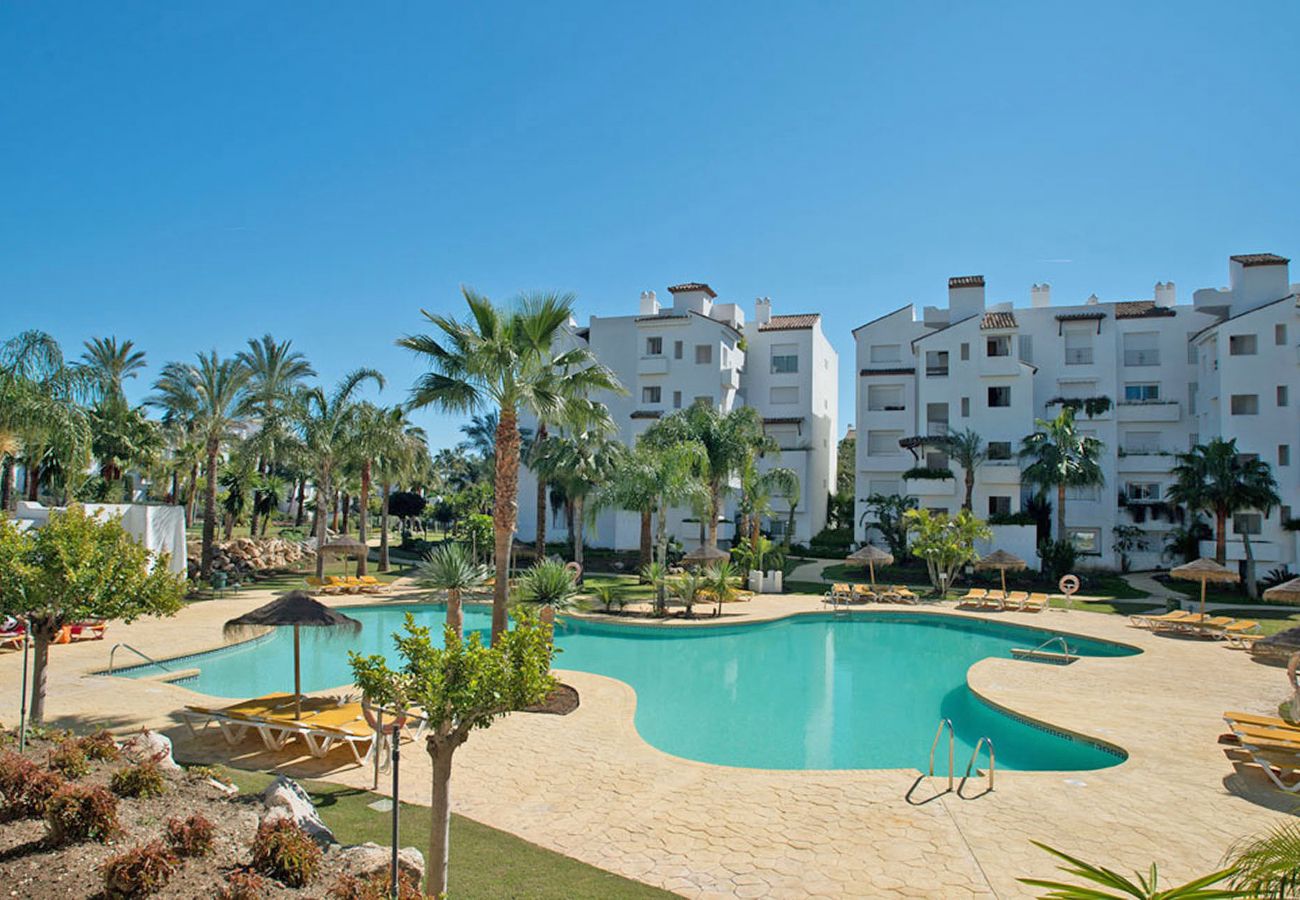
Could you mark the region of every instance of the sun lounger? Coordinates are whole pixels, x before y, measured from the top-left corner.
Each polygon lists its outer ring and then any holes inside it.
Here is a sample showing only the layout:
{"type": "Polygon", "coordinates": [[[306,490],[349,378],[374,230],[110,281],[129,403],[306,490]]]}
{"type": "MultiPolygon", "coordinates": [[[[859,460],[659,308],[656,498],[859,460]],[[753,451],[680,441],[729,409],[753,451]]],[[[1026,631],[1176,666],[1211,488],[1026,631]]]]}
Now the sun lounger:
{"type": "Polygon", "coordinates": [[[1287,729],[1295,731],[1300,738],[1300,726],[1288,722],[1280,717],[1235,711],[1228,711],[1223,714],[1224,720],[1229,724],[1230,728],[1237,725],[1279,729],[1287,729]]]}
{"type": "Polygon", "coordinates": [[[344,576],[327,576],[325,580],[327,585],[334,587],[337,591],[345,593],[354,593],[358,590],[357,586],[353,584],[349,578],[344,576]]]}
{"type": "Polygon", "coordinates": [[[305,581],[309,589],[327,594],[340,592],[337,587],[330,583],[314,576],[306,576],[305,581]]]}
{"type": "Polygon", "coordinates": [[[994,589],[988,591],[979,603],[978,609],[987,609],[1000,610],[1007,595],[1003,591],[994,589]]]}
{"type": "Polygon", "coordinates": [[[1184,620],[1194,615],[1189,611],[1180,609],[1157,615],[1133,615],[1129,616],[1132,626],[1151,629],[1154,623],[1166,623],[1184,620]]]}
{"type": "Polygon", "coordinates": [[[894,585],[889,588],[889,593],[893,595],[894,602],[909,604],[915,604],[919,602],[920,597],[904,585],[894,585]]]}
{"type": "Polygon", "coordinates": [[[1050,605],[1050,598],[1048,594],[1044,593],[1029,593],[1026,600],[1021,604],[1021,611],[1030,612],[1038,612],[1047,609],[1050,605]]]}
{"type": "Polygon", "coordinates": [[[959,599],[957,605],[964,608],[971,607],[969,608],[977,607],[983,599],[988,593],[987,589],[977,588],[970,588],[968,592],[959,599]]]}
{"type": "Polygon", "coordinates": [[[1281,720],[1272,717],[1233,713],[1224,714],[1239,742],[1239,749],[1245,752],[1253,763],[1259,766],[1269,780],[1280,789],[1292,794],[1300,789],[1300,729],[1281,720]],[[1290,785],[1282,779],[1289,774],[1296,776],[1290,785]],[[1269,724],[1249,724],[1243,718],[1269,724]]]}
{"type": "Polygon", "coordinates": [[[1266,635],[1259,633],[1228,633],[1224,635],[1224,641],[1229,648],[1236,649],[1248,650],[1253,646],[1255,642],[1264,639],[1266,635]]]}
{"type": "Polygon", "coordinates": [[[852,585],[852,596],[855,601],[864,602],[875,602],[878,598],[877,593],[867,586],[859,584],[852,585]]]}
{"type": "Polygon", "coordinates": [[[1149,627],[1152,632],[1156,633],[1179,632],[1186,633],[1197,629],[1211,617],[1205,615],[1191,613],[1176,619],[1153,619],[1149,627]]]}
{"type": "Polygon", "coordinates": [[[850,602],[852,599],[852,590],[849,584],[845,583],[834,583],[826,595],[826,602],[834,604],[840,602],[850,602]]]}
{"type": "Polygon", "coordinates": [[[1209,634],[1214,637],[1225,640],[1231,637],[1239,635],[1250,635],[1258,632],[1260,627],[1258,622],[1250,620],[1235,620],[1225,625],[1215,625],[1209,622],[1204,626],[1209,634]]]}
{"type": "Polygon", "coordinates": [[[70,641],[74,642],[90,640],[103,640],[107,625],[102,621],[87,621],[68,625],[68,632],[70,641]]]}
{"type": "Polygon", "coordinates": [[[1011,591],[1006,595],[1001,604],[1001,609],[1019,611],[1023,609],[1025,603],[1029,598],[1028,592],[1022,591],[1011,591]]]}
{"type": "Polygon", "coordinates": [[[374,576],[368,575],[358,576],[363,590],[377,593],[389,591],[389,585],[382,582],[374,576]]]}
{"type": "Polygon", "coordinates": [[[0,632],[0,648],[11,649],[21,649],[26,638],[26,632],[19,630],[14,631],[0,632]]]}

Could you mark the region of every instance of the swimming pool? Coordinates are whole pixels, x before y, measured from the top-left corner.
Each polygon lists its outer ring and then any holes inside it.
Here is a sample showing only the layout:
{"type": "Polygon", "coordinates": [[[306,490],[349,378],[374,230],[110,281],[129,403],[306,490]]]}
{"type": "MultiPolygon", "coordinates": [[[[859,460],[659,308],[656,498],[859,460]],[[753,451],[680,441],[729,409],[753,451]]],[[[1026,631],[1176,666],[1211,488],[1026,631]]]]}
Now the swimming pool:
{"type": "MultiPolygon", "coordinates": [[[[999,768],[1019,770],[1086,770],[1116,765],[1123,753],[1026,722],[984,703],[966,687],[966,672],[973,663],[990,656],[1009,658],[1011,647],[1036,647],[1055,632],[947,615],[869,613],[813,614],[745,625],[660,628],[569,619],[556,624],[557,667],[605,675],[627,682],[637,693],[636,729],[647,742],[669,754],[715,764],[776,769],[925,768],[937,721],[945,716],[954,722],[959,768],[981,735],[994,739],[999,768]]],[[[343,637],[302,629],[302,685],[308,691],[337,687],[351,682],[346,651],[393,654],[391,638],[409,610],[420,623],[439,627],[445,613],[443,605],[421,604],[347,609],[363,626],[360,634],[343,637]]],[[[241,698],[284,689],[291,678],[292,631],[280,630],[263,639],[188,658],[179,665],[200,670],[185,686],[215,696],[241,698]]],[[[1133,648],[1068,635],[1070,649],[1083,656],[1123,656],[1138,652],[1133,648]]],[[[491,616],[485,607],[466,607],[466,629],[488,630],[491,616]]],[[[145,666],[121,672],[131,677],[158,673],[157,668],[145,666]]],[[[1016,665],[1039,666],[1044,664],[1017,660],[1016,665]]]]}

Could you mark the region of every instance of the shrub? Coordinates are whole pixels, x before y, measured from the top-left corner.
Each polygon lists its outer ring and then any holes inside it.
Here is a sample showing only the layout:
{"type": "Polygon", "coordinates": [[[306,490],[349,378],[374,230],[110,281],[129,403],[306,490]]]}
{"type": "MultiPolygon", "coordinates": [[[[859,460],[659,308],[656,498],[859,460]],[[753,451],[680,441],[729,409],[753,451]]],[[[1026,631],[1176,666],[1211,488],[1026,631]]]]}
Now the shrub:
{"type": "Polygon", "coordinates": [[[107,730],[101,729],[78,739],[77,744],[88,759],[96,761],[105,761],[109,762],[119,760],[121,753],[114,738],[107,730]]]}
{"type": "Polygon", "coordinates": [[[1037,521],[1034,515],[1028,512],[1022,511],[1020,512],[1004,514],[993,514],[988,517],[987,524],[991,526],[998,525],[1012,525],[1029,526],[1036,525],[1037,521]]]}
{"type": "Polygon", "coordinates": [[[252,847],[252,864],[254,869],[272,877],[291,887],[302,887],[314,877],[320,866],[322,855],[320,848],[297,823],[289,819],[280,819],[261,823],[252,847]]]}
{"type": "Polygon", "coordinates": [[[161,841],[156,839],[109,858],[102,866],[106,896],[110,898],[136,898],[155,893],[163,888],[177,868],[177,859],[161,841]]]}
{"type": "Polygon", "coordinates": [[[211,821],[199,814],[194,814],[183,820],[174,817],[168,820],[166,827],[166,835],[168,843],[176,855],[183,858],[193,858],[206,856],[212,851],[215,840],[215,827],[211,821]]]}
{"type": "Polygon", "coordinates": [[[86,754],[77,742],[72,740],[66,740],[48,754],[48,767],[69,779],[77,779],[89,773],[90,765],[86,754]]]}
{"type": "Polygon", "coordinates": [[[98,786],[85,786],[69,783],[59,788],[47,802],[45,813],[50,838],[55,844],[91,840],[105,842],[120,830],[117,814],[117,799],[110,791],[98,786]]]}
{"type": "Polygon", "coordinates": [[[1072,570],[1077,560],[1078,552],[1073,543],[1067,540],[1044,541],[1039,545],[1038,554],[1042,561],[1042,572],[1051,580],[1055,581],[1072,570]]]}
{"type": "Polygon", "coordinates": [[[902,477],[905,479],[918,480],[950,480],[955,477],[951,469],[944,467],[943,468],[923,466],[918,466],[910,469],[904,472],[902,477]]]}
{"type": "Polygon", "coordinates": [[[15,817],[43,816],[48,801],[65,782],[59,773],[42,769],[29,759],[12,752],[6,752],[0,758],[0,809],[6,816],[15,817]]]}
{"type": "MultiPolygon", "coordinates": [[[[390,900],[390,880],[388,872],[373,873],[369,878],[362,878],[349,873],[342,876],[330,890],[327,896],[333,900],[390,900]]],[[[423,896],[414,878],[408,872],[399,872],[398,883],[399,890],[398,895],[399,900],[423,900],[423,896]]]]}
{"type": "Polygon", "coordinates": [[[166,792],[166,779],[158,765],[150,761],[127,767],[113,773],[109,784],[114,794],[126,798],[143,798],[160,796],[166,792]]]}
{"type": "Polygon", "coordinates": [[[227,877],[226,884],[220,887],[217,892],[217,900],[262,900],[268,893],[265,879],[254,872],[243,869],[231,871],[227,877]]]}

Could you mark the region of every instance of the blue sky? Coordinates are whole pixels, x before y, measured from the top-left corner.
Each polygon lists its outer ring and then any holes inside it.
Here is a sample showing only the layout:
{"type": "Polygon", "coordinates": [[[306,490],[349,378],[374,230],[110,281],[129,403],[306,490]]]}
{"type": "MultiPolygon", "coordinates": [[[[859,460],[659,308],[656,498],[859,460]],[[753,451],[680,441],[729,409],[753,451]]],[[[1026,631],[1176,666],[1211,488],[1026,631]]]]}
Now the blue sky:
{"type": "MultiPolygon", "coordinates": [[[[135,339],[156,365],[214,347],[229,354],[263,331],[292,338],[329,380],[358,365],[379,366],[391,380],[380,401],[402,400],[418,366],[392,340],[421,326],[419,307],[458,313],[462,282],[502,299],[526,288],[575,291],[582,315],[629,313],[641,290],[699,279],[751,310],[754,296],[771,295],[780,312],[820,311],[841,358],[841,423],[853,421],[852,327],[906,302],[940,303],[949,274],[985,273],[991,300],[1026,302],[1031,282],[1051,281],[1056,301],[1148,296],[1155,280],[1175,280],[1184,301],[1194,288],[1224,284],[1229,253],[1267,250],[1300,257],[1300,71],[1294,54],[1300,3],[1258,3],[354,4],[233,3],[4,4],[0,21],[0,335],[42,327],[72,347],[100,333],[135,339]]],[[[423,414],[435,447],[458,441],[454,420],[423,414]]]]}

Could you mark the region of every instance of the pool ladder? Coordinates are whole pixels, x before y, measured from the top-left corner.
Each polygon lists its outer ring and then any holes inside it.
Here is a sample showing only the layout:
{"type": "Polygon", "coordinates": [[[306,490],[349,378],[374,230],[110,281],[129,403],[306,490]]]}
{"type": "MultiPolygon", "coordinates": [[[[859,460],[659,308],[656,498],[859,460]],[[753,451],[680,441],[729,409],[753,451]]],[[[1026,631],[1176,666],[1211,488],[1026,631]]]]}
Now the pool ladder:
{"type": "MultiPolygon", "coordinates": [[[[945,730],[948,736],[948,791],[954,791],[955,773],[954,757],[955,749],[955,732],[951,719],[943,717],[938,724],[930,751],[928,773],[929,777],[935,777],[935,754],[945,730]]],[[[993,740],[987,736],[981,736],[977,742],[960,783],[956,787],[956,794],[963,799],[975,799],[963,796],[962,791],[974,769],[978,777],[978,771],[975,767],[981,750],[986,747],[989,762],[988,771],[989,784],[984,794],[994,790],[994,782],[996,767],[996,756],[993,740]]]]}
{"type": "Polygon", "coordinates": [[[1026,659],[1063,665],[1071,663],[1080,657],[1070,648],[1064,636],[1056,635],[1046,640],[1031,650],[1020,648],[1012,648],[1010,652],[1013,657],[1020,659],[1026,659]],[[1046,649],[1058,643],[1061,649],[1059,654],[1046,649]]]}
{"type": "Polygon", "coordinates": [[[127,643],[117,643],[110,649],[109,662],[107,674],[111,676],[114,671],[114,656],[118,649],[125,648],[147,662],[169,672],[172,671],[167,665],[156,660],[127,643]]]}

